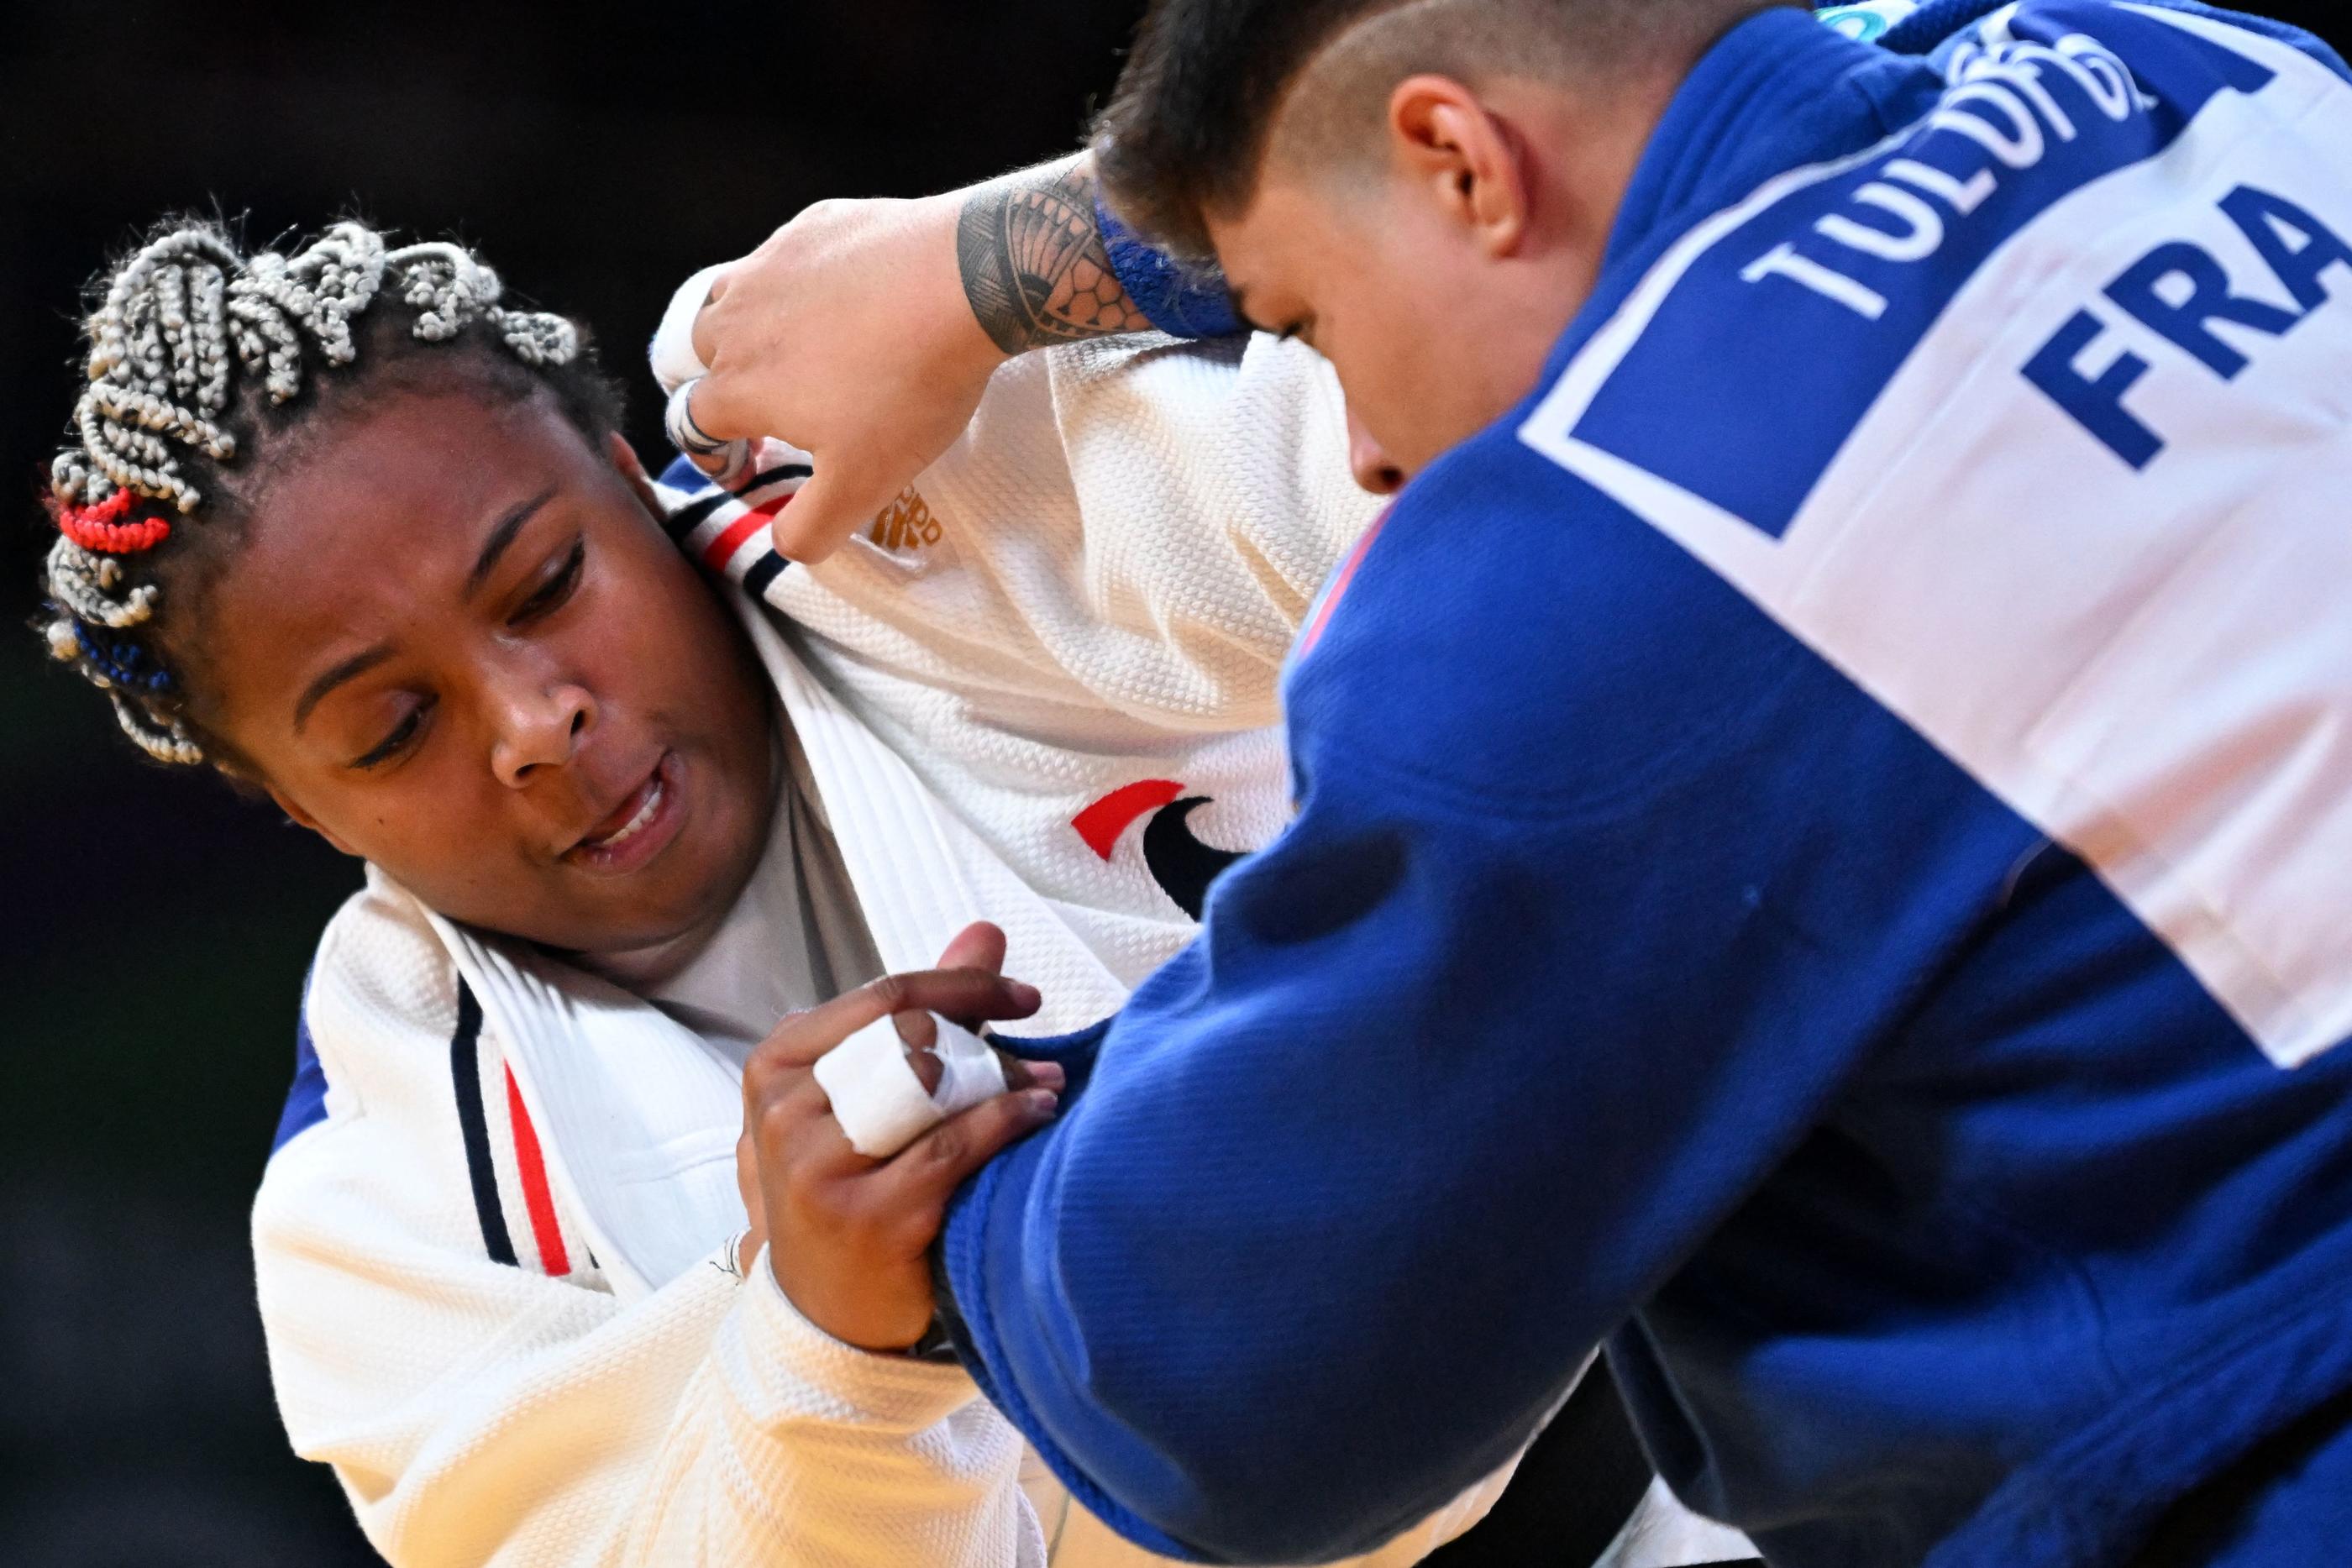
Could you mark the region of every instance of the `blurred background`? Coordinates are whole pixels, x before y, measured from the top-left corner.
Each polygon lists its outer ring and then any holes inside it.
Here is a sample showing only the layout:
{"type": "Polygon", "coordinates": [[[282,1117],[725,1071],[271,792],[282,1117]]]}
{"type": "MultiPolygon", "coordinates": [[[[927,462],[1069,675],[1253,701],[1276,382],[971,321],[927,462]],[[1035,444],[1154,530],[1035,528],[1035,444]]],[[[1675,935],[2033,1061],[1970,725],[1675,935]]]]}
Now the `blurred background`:
{"type": "MultiPolygon", "coordinates": [[[[452,234],[483,249],[518,293],[593,323],[610,365],[639,382],[643,345],[670,289],[696,267],[739,254],[805,204],[826,195],[915,194],[963,183],[1073,147],[1092,99],[1108,89],[1140,0],[867,0],[738,8],[678,1],[606,22],[619,8],[129,0],[16,0],[0,29],[0,1563],[14,1568],[220,1568],[372,1563],[327,1473],[291,1458],[276,1423],[253,1300],[244,1223],[290,1072],[297,994],[318,929],[357,881],[356,865],[211,780],[142,764],[96,694],[48,664],[34,633],[36,566],[48,541],[34,500],[74,396],[79,291],[101,263],[162,212],[190,208],[244,215],[252,242],[353,211],[420,237],[452,234]]],[[[664,452],[655,399],[638,395],[629,427],[642,452],[664,452]]],[[[2352,44],[2339,0],[2297,18],[2352,44]]]]}

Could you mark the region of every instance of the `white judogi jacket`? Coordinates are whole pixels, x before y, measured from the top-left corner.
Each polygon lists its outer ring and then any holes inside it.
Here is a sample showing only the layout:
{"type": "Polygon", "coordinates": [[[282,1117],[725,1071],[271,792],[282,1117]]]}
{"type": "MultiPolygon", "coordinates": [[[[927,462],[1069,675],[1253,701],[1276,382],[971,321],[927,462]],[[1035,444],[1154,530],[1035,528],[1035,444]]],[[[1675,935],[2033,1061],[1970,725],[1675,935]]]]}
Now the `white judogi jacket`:
{"type": "MultiPolygon", "coordinates": [[[[1017,1438],[959,1369],[854,1351],[803,1321],[762,1269],[738,1278],[740,1077],[731,1059],[639,998],[524,946],[454,926],[374,871],[324,935],[304,1004],[311,1110],[301,1089],[254,1211],[258,1290],[280,1408],[297,1452],[333,1466],[374,1545],[402,1568],[722,1563],[1098,1568],[1155,1561],[1070,1505],[1017,1438]]],[[[1041,1034],[1100,1018],[1195,928],[1146,860],[1146,818],[1227,850],[1262,846],[1289,812],[1275,686],[1285,652],[1318,584],[1377,506],[1349,483],[1338,391],[1311,353],[1260,339],[1243,344],[1083,347],[1026,358],[1001,371],[966,437],[864,537],[817,569],[775,565],[758,517],[734,499],[674,504],[681,542],[767,599],[745,614],[887,967],[926,968],[962,925],[985,916],[1010,935],[1009,969],[1045,991],[1041,1034]]],[[[1477,1520],[1507,1479],[1500,1475],[1370,1561],[1402,1565],[1477,1520]]],[[[755,508],[789,492],[789,473],[744,491],[755,508]]]]}

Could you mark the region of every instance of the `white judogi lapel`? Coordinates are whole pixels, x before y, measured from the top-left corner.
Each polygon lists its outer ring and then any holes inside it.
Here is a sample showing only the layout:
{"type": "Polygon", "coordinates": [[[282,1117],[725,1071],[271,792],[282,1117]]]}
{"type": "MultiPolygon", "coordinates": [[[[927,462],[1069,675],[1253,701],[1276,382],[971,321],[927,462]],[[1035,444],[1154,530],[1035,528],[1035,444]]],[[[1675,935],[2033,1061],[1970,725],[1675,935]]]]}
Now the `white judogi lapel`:
{"type": "Polygon", "coordinates": [[[1046,996],[1040,1015],[1021,1026],[1028,1032],[1050,1035],[1080,1028],[1117,1010],[1128,991],[1045,901],[819,682],[765,614],[746,609],[753,643],[807,760],[877,948],[888,970],[930,968],[950,939],[974,920],[987,919],[1004,928],[1008,937],[1006,972],[1037,982],[1046,996]]]}

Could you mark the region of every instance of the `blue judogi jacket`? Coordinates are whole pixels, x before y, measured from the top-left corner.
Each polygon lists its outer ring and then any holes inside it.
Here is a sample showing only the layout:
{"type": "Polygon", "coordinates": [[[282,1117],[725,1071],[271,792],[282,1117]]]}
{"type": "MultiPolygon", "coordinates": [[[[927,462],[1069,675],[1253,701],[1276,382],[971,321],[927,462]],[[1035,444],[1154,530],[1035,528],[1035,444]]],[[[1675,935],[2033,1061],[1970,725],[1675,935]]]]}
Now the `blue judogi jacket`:
{"type": "MultiPolygon", "coordinates": [[[[966,1364],[1086,1503],[1142,1544],[1209,1562],[1312,1561],[1368,1548],[1508,1458],[1602,1340],[1658,1467],[1681,1496],[1798,1567],[2114,1563],[2181,1496],[2352,1383],[2352,91],[2343,62],[2306,35],[2190,4],[1935,3],[1868,46],[1783,10],[1749,19],[1703,59],[1670,106],[1623,204],[1602,277],[1525,403],[1416,476],[1312,616],[1286,686],[1299,814],[1283,837],[1215,883],[1201,938],[1102,1028],[1052,1047],[1075,1071],[1061,1120],[987,1167],[954,1203],[939,1259],[966,1364]]],[[[2274,1485],[2273,1533],[2217,1562],[2352,1559],[2352,1444],[2339,1437],[2274,1485]]]]}

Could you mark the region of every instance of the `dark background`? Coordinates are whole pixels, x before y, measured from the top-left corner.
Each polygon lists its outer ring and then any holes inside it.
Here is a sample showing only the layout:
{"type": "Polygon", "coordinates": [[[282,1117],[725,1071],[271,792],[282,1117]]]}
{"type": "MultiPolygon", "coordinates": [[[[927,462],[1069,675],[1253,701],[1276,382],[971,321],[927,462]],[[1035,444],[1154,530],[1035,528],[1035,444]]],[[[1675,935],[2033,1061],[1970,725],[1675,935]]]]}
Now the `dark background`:
{"type": "MultiPolygon", "coordinates": [[[[1091,97],[1107,89],[1139,0],[864,0],[752,8],[672,3],[606,19],[604,8],[526,6],[20,0],[0,22],[0,1561],[15,1568],[220,1568],[371,1563],[328,1475],[289,1458],[272,1407],[252,1293],[244,1221],[289,1073],[297,994],[318,928],[356,881],[356,866],[208,779],[142,764],[119,735],[103,699],[47,663],[30,631],[44,530],[34,500],[74,396],[78,304],[82,283],[158,214],[189,207],[247,214],[252,241],[353,211],[416,236],[456,235],[481,248],[517,292],[593,323],[611,365],[638,382],[641,349],[671,287],[694,267],[740,253],[807,202],[831,194],[920,194],[1073,147],[1091,97]]],[[[642,452],[663,452],[654,399],[638,395],[629,427],[642,452]]],[[[2302,20],[2352,41],[2342,5],[2305,7],[2302,20]]]]}
{"type": "Polygon", "coordinates": [[[858,0],[824,5],[530,7],[468,0],[448,5],[17,1],[0,16],[0,1559],[9,1568],[223,1568],[373,1563],[328,1473],[289,1457],[272,1406],[251,1284],[245,1218],[290,1073],[296,998],[319,927],[357,881],[357,865],[205,778],[145,764],[120,736],[103,697],[48,662],[31,631],[44,538],[34,498],[75,396],[79,289],[106,259],[166,210],[246,213],[252,242],[356,210],[415,236],[457,235],[479,247],[518,292],[590,321],[634,395],[630,433],[648,459],[666,450],[642,353],[667,293],[695,267],[740,254],[814,199],[940,190],[1076,147],[1091,96],[1107,89],[1140,0],[858,0]]]}

